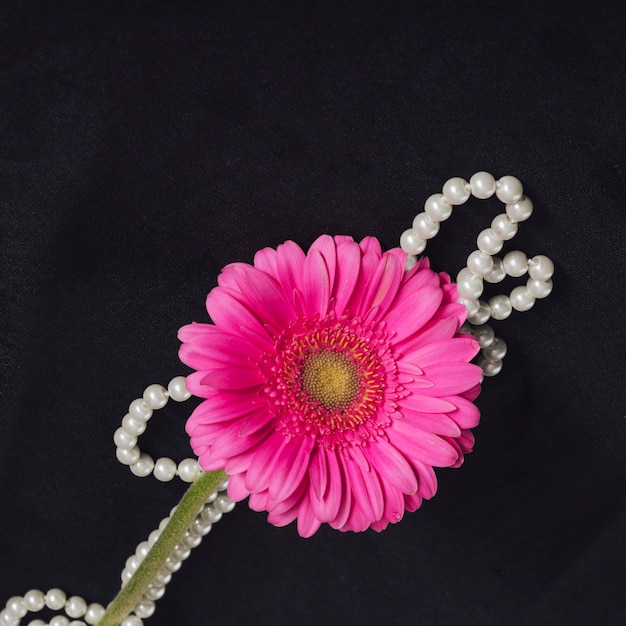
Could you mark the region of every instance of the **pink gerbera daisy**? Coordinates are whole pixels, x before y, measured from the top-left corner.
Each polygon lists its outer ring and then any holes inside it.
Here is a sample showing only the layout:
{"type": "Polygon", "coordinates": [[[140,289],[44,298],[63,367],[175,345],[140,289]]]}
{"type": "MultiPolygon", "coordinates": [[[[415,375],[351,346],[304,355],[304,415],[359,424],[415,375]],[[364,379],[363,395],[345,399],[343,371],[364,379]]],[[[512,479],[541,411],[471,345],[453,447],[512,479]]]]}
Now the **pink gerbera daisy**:
{"type": "Polygon", "coordinates": [[[298,533],[310,537],[324,521],[339,530],[362,531],[370,527],[379,530],[401,519],[405,510],[413,511],[437,491],[434,467],[457,467],[472,448],[474,438],[469,429],[477,425],[480,416],[472,400],[478,395],[482,370],[469,362],[479,350],[473,337],[457,333],[467,314],[448,275],[431,271],[426,257],[404,273],[405,255],[399,248],[383,252],[377,239],[369,237],[357,244],[351,237],[325,235],[317,239],[306,254],[293,241],[257,252],[253,266],[237,262],[224,268],[206,302],[213,324],[191,324],[180,329],[180,360],[196,370],[186,379],[190,392],[205,399],[188,419],[187,430],[201,466],[208,471],[224,468],[230,476],[228,491],[233,500],[249,499],[251,509],[269,511],[268,521],[281,527],[297,518],[298,533]]]}

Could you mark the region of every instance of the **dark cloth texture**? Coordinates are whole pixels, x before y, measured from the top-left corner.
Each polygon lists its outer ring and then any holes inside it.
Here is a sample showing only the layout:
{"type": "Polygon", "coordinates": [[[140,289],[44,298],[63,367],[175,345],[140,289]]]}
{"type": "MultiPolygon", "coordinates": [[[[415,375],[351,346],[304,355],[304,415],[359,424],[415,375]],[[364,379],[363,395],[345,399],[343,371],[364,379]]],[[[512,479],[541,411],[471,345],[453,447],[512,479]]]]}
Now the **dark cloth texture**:
{"type": "MultiPolygon", "coordinates": [[[[181,497],[184,485],[137,478],[116,461],[113,434],[132,400],[148,385],[190,372],[178,359],[177,329],[192,321],[208,321],[204,300],[222,267],[233,261],[251,262],[256,250],[292,239],[306,249],[320,233],[378,236],[384,248],[394,247],[428,196],[439,191],[447,178],[481,171],[520,177],[536,210],[507,248],[548,255],[555,261],[554,293],[527,312],[491,324],[508,345],[503,372],[484,382],[474,451],[459,470],[438,470],[439,493],[382,533],[340,533],[324,525],[311,539],[300,539],[294,525],[276,529],[243,502],[214,527],[168,586],[148,626],[338,624],[551,626],[626,623],[625,313],[625,13],[622,2],[443,2],[210,3],[206,2],[3,2],[0,11],[0,600],[53,586],[106,605],[118,591],[125,561],[181,497]]],[[[434,268],[455,276],[502,205],[494,198],[458,207],[426,250],[434,268]]],[[[158,412],[138,444],[153,455],[182,459],[191,453],[183,427],[194,401],[158,412]]]]}

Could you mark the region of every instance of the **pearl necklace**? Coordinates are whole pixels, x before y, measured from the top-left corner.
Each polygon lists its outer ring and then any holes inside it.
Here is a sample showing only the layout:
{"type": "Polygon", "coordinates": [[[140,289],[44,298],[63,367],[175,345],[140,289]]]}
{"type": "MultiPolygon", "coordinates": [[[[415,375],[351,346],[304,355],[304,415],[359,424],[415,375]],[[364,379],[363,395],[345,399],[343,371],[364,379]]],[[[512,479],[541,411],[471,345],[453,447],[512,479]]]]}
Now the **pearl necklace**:
{"type": "MultiPolygon", "coordinates": [[[[458,332],[472,334],[479,343],[482,352],[477,361],[486,377],[500,373],[507,346],[486,323],[489,319],[504,320],[515,311],[528,311],[538,299],[544,298],[551,294],[554,265],[548,257],[541,255],[528,259],[525,253],[518,250],[507,253],[502,259],[496,256],[505,243],[517,234],[519,223],[528,219],[533,211],[532,201],[524,195],[521,182],[513,176],[505,176],[496,181],[491,174],[482,171],[473,175],[468,182],[458,176],[445,181],[441,193],[431,195],[425,202],[424,211],[415,217],[411,227],[403,232],[400,238],[400,246],[407,255],[406,270],[412,268],[430,240],[438,234],[441,223],[451,216],[453,207],[465,203],[471,195],[479,199],[487,199],[494,195],[506,205],[505,213],[496,216],[488,229],[481,231],[477,238],[477,248],[467,258],[467,264],[457,275],[458,300],[468,309],[468,319],[458,332]],[[526,285],[516,287],[507,295],[496,295],[486,302],[479,299],[483,292],[484,282],[499,283],[507,276],[520,277],[529,273],[526,285]]],[[[137,444],[155,410],[165,407],[169,399],[182,403],[191,397],[182,375],[171,380],[166,388],[158,384],[148,385],[141,398],[133,400],[113,437],[118,461],[128,466],[135,476],[146,477],[152,474],[161,482],[171,481],[175,476],[188,483],[194,482],[203,472],[195,458],[187,458],[177,463],[169,457],[160,457],[155,462],[152,456],[141,451],[137,444]]],[[[143,620],[155,612],[155,602],[164,595],[166,586],[184,561],[210,531],[213,525],[234,508],[235,504],[226,493],[228,482],[226,478],[209,497],[182,538],[155,577],[131,614],[122,621],[120,626],[143,626],[143,620]]],[[[47,623],[39,618],[29,622],[27,626],[96,626],[106,609],[98,603],[89,604],[79,596],[68,597],[62,589],[54,588],[45,593],[33,588],[23,596],[10,597],[0,615],[0,626],[19,626],[23,617],[29,612],[36,612],[46,608],[57,611],[65,610],[66,615],[56,615],[47,623]]],[[[176,506],[127,560],[121,574],[122,588],[129,581],[168,523],[176,506]]]]}
{"type": "Polygon", "coordinates": [[[504,242],[512,239],[518,233],[518,223],[526,221],[533,213],[533,203],[523,192],[522,183],[515,176],[504,176],[497,180],[490,173],[482,171],[474,174],[469,182],[459,177],[452,177],[444,183],[441,193],[431,195],[425,202],[424,211],[415,217],[411,228],[404,231],[400,238],[400,246],[407,255],[407,269],[416,264],[418,255],[424,251],[428,240],[434,238],[439,231],[439,224],[451,217],[453,206],[464,204],[471,195],[478,199],[488,199],[494,195],[505,204],[505,212],[496,216],[489,227],[477,236],[477,249],[469,254],[466,266],[458,273],[456,283],[460,301],[468,310],[468,322],[459,331],[476,336],[481,348],[481,355],[478,360],[485,376],[493,376],[500,373],[507,346],[486,323],[489,319],[504,320],[510,316],[513,309],[522,312],[530,310],[538,299],[545,298],[551,293],[553,286],[551,278],[554,271],[554,264],[547,256],[539,255],[529,259],[524,252],[517,250],[509,252],[502,258],[495,256],[503,248],[504,242]],[[526,284],[514,288],[508,296],[503,294],[492,297],[486,302],[479,299],[484,289],[483,281],[499,284],[506,276],[523,277],[528,271],[529,277],[526,284]]]}

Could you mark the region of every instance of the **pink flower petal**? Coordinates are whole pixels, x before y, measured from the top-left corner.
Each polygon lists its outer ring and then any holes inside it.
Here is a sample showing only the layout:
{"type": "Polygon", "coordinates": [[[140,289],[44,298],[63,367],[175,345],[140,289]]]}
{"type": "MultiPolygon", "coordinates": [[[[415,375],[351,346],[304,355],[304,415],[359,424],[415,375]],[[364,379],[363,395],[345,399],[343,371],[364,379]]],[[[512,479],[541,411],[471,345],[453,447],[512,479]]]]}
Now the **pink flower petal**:
{"type": "Polygon", "coordinates": [[[415,469],[418,477],[419,489],[419,493],[426,499],[430,499],[436,494],[438,486],[436,475],[432,466],[413,459],[411,463],[415,469]]]}
{"type": "Polygon", "coordinates": [[[220,332],[213,324],[209,324],[192,322],[192,323],[179,329],[178,334],[178,339],[182,342],[188,342],[200,337],[213,333],[220,332]]]}
{"type": "Polygon", "coordinates": [[[362,301],[359,311],[362,315],[373,307],[377,307],[377,317],[378,319],[384,315],[396,297],[403,274],[403,267],[394,255],[384,255],[376,264],[368,280],[367,287],[362,297],[362,301]]]}
{"type": "Polygon", "coordinates": [[[238,502],[249,496],[250,492],[245,487],[245,474],[242,473],[229,474],[228,489],[228,496],[234,501],[238,502]]]}
{"type": "Polygon", "coordinates": [[[313,445],[313,441],[310,437],[292,438],[282,450],[274,466],[274,470],[268,488],[270,498],[277,501],[285,499],[295,491],[302,481],[309,468],[310,460],[310,453],[313,445]]]}
{"type": "Polygon", "coordinates": [[[393,445],[381,438],[379,438],[369,445],[365,446],[363,451],[368,459],[380,475],[384,482],[388,482],[404,493],[414,493],[417,489],[417,482],[414,473],[404,455],[393,445]]]}
{"type": "Polygon", "coordinates": [[[302,249],[292,241],[286,241],[285,243],[278,246],[276,251],[277,255],[277,269],[279,281],[287,300],[292,300],[294,290],[301,288],[301,284],[304,264],[305,260],[305,255],[302,249]]]}
{"type": "Polygon", "coordinates": [[[410,423],[403,420],[394,420],[393,425],[386,430],[390,441],[406,457],[413,458],[425,463],[438,467],[449,467],[457,461],[458,455],[454,448],[444,439],[432,433],[420,430],[410,423]]]}
{"type": "Polygon", "coordinates": [[[442,294],[438,288],[430,287],[425,287],[418,290],[419,296],[419,307],[416,307],[416,300],[405,299],[393,304],[387,314],[386,323],[388,327],[394,329],[394,342],[398,342],[417,334],[422,327],[431,319],[438,308],[441,301],[442,294]]]}
{"type": "Polygon", "coordinates": [[[344,312],[356,285],[358,284],[358,280],[361,264],[361,251],[358,245],[352,241],[345,241],[337,246],[336,252],[338,257],[336,272],[333,297],[334,297],[334,309],[338,317],[341,316],[344,312]]]}
{"type": "Polygon", "coordinates": [[[318,251],[321,255],[325,263],[329,280],[329,295],[333,292],[335,278],[337,266],[337,259],[336,244],[333,238],[328,235],[322,235],[315,240],[308,251],[309,256],[314,251],[318,251]]]}
{"type": "Polygon", "coordinates": [[[480,411],[472,402],[460,396],[455,396],[452,398],[446,398],[455,404],[456,410],[450,413],[449,412],[449,417],[455,421],[461,429],[467,429],[476,427],[479,423],[480,419],[480,411]]]}
{"type": "MultiPolygon", "coordinates": [[[[356,501],[358,502],[366,517],[370,521],[382,517],[384,507],[383,494],[378,476],[374,470],[363,471],[356,461],[351,462],[348,459],[344,464],[348,473],[348,479],[356,501]]],[[[350,450],[351,456],[361,454],[363,454],[357,447],[350,450]]]]}
{"type": "Polygon", "coordinates": [[[424,369],[426,378],[435,383],[434,387],[422,390],[421,394],[428,395],[433,395],[439,397],[460,393],[472,387],[480,382],[482,378],[482,371],[480,367],[469,363],[441,363],[432,365],[424,369]]]}
{"type": "Polygon", "coordinates": [[[227,332],[236,335],[241,334],[241,328],[245,327],[252,330],[256,336],[263,340],[269,349],[273,344],[271,338],[267,333],[264,327],[256,316],[224,289],[219,287],[212,290],[207,297],[207,308],[208,312],[215,324],[227,332]]]}
{"type": "Polygon", "coordinates": [[[297,525],[298,532],[301,537],[310,537],[318,530],[321,524],[320,520],[315,517],[312,505],[308,498],[303,498],[298,512],[297,525]]]}
{"type": "Polygon", "coordinates": [[[306,257],[304,265],[302,281],[302,290],[304,311],[307,316],[312,317],[316,315],[325,316],[327,312],[330,298],[330,281],[327,268],[323,258],[319,251],[315,250],[306,257]]]}
{"type": "Polygon", "coordinates": [[[375,237],[365,236],[359,243],[359,245],[362,250],[364,255],[372,251],[379,259],[382,255],[382,250],[379,241],[375,237]]]}
{"type": "Polygon", "coordinates": [[[383,519],[392,523],[396,523],[401,520],[404,514],[404,497],[405,493],[389,482],[382,482],[385,504],[383,515],[383,519]]]}
{"type": "Polygon", "coordinates": [[[264,379],[258,368],[243,368],[224,367],[212,370],[204,371],[204,376],[200,382],[204,385],[210,387],[224,389],[239,389],[257,386],[263,383],[264,379]]]}
{"type": "Polygon", "coordinates": [[[392,341],[398,351],[405,355],[415,350],[428,345],[432,342],[444,340],[449,338],[454,335],[458,327],[458,322],[453,316],[448,318],[438,319],[435,318],[423,326],[419,333],[402,341],[392,341]]]}
{"type": "Polygon", "coordinates": [[[246,477],[245,486],[251,492],[260,492],[268,489],[270,478],[276,462],[284,446],[287,446],[287,440],[280,432],[273,432],[267,439],[264,445],[260,447],[251,462],[246,477]]]}
{"type": "Polygon", "coordinates": [[[279,276],[278,269],[278,256],[276,250],[268,247],[257,251],[254,257],[254,267],[268,274],[278,280],[279,276]]]}
{"type": "Polygon", "coordinates": [[[452,418],[445,414],[439,413],[423,413],[404,408],[402,412],[406,421],[423,431],[431,432],[440,435],[445,435],[455,437],[460,436],[461,431],[458,425],[452,418]]]}
{"type": "Polygon", "coordinates": [[[478,342],[472,336],[464,336],[462,337],[450,338],[430,343],[411,351],[403,351],[404,359],[410,360],[413,363],[418,364],[421,369],[435,364],[446,364],[452,362],[468,362],[476,355],[479,350],[478,342]]]}
{"type": "MultiPolygon", "coordinates": [[[[313,480],[310,495],[316,516],[323,522],[331,522],[337,518],[340,512],[340,508],[345,499],[350,499],[344,488],[344,480],[340,464],[335,451],[328,451],[324,448],[320,448],[317,454],[319,465],[327,467],[327,475],[326,482],[322,493],[322,488],[321,484],[324,480],[319,476],[315,476],[316,487],[313,480]]],[[[310,470],[315,466],[311,463],[310,470]]]]}
{"type": "Polygon", "coordinates": [[[448,401],[442,398],[421,395],[421,389],[419,394],[414,394],[402,399],[400,402],[400,410],[402,411],[405,407],[414,411],[428,413],[447,413],[456,409],[455,405],[448,401]]]}

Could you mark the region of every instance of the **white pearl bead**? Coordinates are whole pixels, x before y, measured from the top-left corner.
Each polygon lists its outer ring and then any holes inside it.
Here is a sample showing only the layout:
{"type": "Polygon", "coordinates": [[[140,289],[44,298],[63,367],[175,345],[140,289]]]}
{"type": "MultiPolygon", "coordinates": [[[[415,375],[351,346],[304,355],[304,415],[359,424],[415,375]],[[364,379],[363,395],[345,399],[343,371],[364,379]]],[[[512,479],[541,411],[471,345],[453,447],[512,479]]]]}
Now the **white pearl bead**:
{"type": "Polygon", "coordinates": [[[68,626],[86,626],[85,622],[84,622],[81,620],[73,620],[69,622],[68,626]]]}
{"type": "Polygon", "coordinates": [[[499,337],[496,337],[489,347],[485,348],[483,351],[484,356],[491,361],[498,361],[503,359],[506,355],[507,351],[507,347],[505,341],[499,337]]]}
{"type": "Polygon", "coordinates": [[[45,605],[45,596],[42,591],[36,589],[32,589],[27,592],[24,597],[24,600],[28,611],[35,612],[40,611],[45,605]]]}
{"type": "Polygon", "coordinates": [[[88,607],[85,616],[85,620],[89,625],[95,626],[105,613],[105,608],[101,604],[97,603],[91,603],[88,607]]]}
{"type": "Polygon", "coordinates": [[[406,257],[405,266],[404,270],[406,272],[416,265],[417,261],[417,257],[415,255],[407,254],[406,257]]]}
{"type": "Polygon", "coordinates": [[[133,572],[139,567],[139,560],[136,555],[130,555],[132,556],[128,557],[125,563],[125,567],[128,571],[133,572]]]}
{"type": "Polygon", "coordinates": [[[432,194],[426,201],[424,205],[424,211],[434,222],[441,222],[447,220],[452,213],[452,207],[442,194],[432,194]]]}
{"type": "Polygon", "coordinates": [[[474,174],[470,179],[469,183],[471,187],[471,192],[474,197],[481,199],[486,199],[492,196],[496,189],[496,182],[494,177],[488,172],[481,171],[474,174]]]}
{"type": "Polygon", "coordinates": [[[181,561],[185,560],[189,557],[191,553],[191,549],[185,545],[177,545],[172,554],[177,559],[181,561]]]}
{"type": "Polygon", "coordinates": [[[39,619],[34,619],[36,620],[33,620],[28,623],[28,626],[47,626],[47,625],[43,620],[39,619]]]}
{"type": "Polygon", "coordinates": [[[57,588],[53,588],[48,590],[46,594],[45,601],[47,607],[53,610],[60,610],[64,608],[66,600],[66,594],[61,589],[57,588]]]}
{"type": "Polygon", "coordinates": [[[149,552],[151,548],[150,544],[146,541],[141,541],[138,545],[136,549],[135,554],[137,558],[140,562],[146,557],[149,552]]]}
{"type": "Polygon", "coordinates": [[[192,549],[196,547],[200,544],[202,540],[202,536],[193,534],[187,531],[184,536],[182,541],[183,545],[188,547],[188,548],[192,549]]]}
{"type": "Polygon", "coordinates": [[[439,223],[433,220],[425,213],[419,213],[414,219],[412,225],[413,229],[421,239],[427,240],[435,237],[439,231],[439,223]]]}
{"type": "Polygon", "coordinates": [[[212,505],[209,505],[204,507],[201,514],[201,518],[207,522],[216,523],[220,520],[222,516],[221,512],[214,509],[212,505]]]}
{"type": "Polygon", "coordinates": [[[212,523],[205,521],[200,517],[193,521],[192,528],[194,533],[202,536],[206,536],[210,532],[212,527],[212,523]]]}
{"type": "Polygon", "coordinates": [[[489,319],[491,314],[490,309],[487,303],[481,300],[479,300],[480,307],[478,312],[473,315],[468,317],[469,322],[479,326],[485,324],[489,319]]]}
{"type": "Polygon", "coordinates": [[[166,558],[164,564],[163,569],[173,574],[179,570],[182,566],[182,562],[175,558],[171,556],[166,558]]]}
{"type": "Polygon", "coordinates": [[[188,390],[186,386],[186,378],[183,376],[177,376],[170,381],[168,385],[168,391],[169,395],[173,400],[177,402],[181,402],[185,401],[190,398],[192,394],[188,390]]]}
{"type": "Polygon", "coordinates": [[[535,302],[535,297],[531,295],[526,286],[518,286],[512,290],[509,296],[513,308],[516,310],[521,312],[530,310],[533,306],[535,302]]]}
{"type": "Polygon", "coordinates": [[[492,269],[490,273],[484,277],[484,280],[489,283],[497,283],[502,281],[506,276],[506,274],[503,263],[501,258],[497,257],[492,257],[493,261],[493,265],[492,269]]]}
{"type": "Polygon", "coordinates": [[[77,596],[71,596],[67,601],[65,606],[65,610],[68,616],[72,618],[79,618],[86,614],[87,608],[87,604],[85,600],[81,597],[77,596]]]}
{"type": "Polygon", "coordinates": [[[148,590],[144,596],[148,599],[155,601],[160,599],[165,593],[165,586],[151,586],[148,590]]]}
{"type": "Polygon", "coordinates": [[[527,289],[531,295],[538,299],[546,298],[551,292],[553,288],[552,280],[545,281],[541,281],[533,279],[529,279],[526,284],[527,289]]]}
{"type": "Polygon", "coordinates": [[[523,191],[523,187],[519,179],[513,176],[503,176],[498,181],[496,185],[496,197],[505,204],[517,202],[522,197],[523,191]]]}
{"type": "Polygon", "coordinates": [[[468,311],[468,316],[476,315],[480,309],[480,305],[478,299],[466,298],[459,298],[459,303],[464,305],[468,311]]]}
{"type": "Polygon", "coordinates": [[[493,265],[493,261],[491,256],[479,250],[475,250],[467,257],[467,267],[471,272],[480,276],[486,276],[491,272],[493,265]]]}
{"type": "Polygon", "coordinates": [[[498,295],[490,299],[488,304],[489,304],[491,315],[495,320],[503,320],[509,317],[512,311],[512,305],[507,295],[498,295]]]}
{"type": "Polygon", "coordinates": [[[0,613],[0,623],[3,626],[18,626],[20,618],[15,615],[7,609],[3,609],[0,613]]]}
{"type": "Polygon", "coordinates": [[[527,220],[531,215],[533,211],[533,204],[531,200],[525,196],[517,201],[507,204],[506,208],[506,212],[512,222],[521,222],[527,220]]]}
{"type": "Polygon", "coordinates": [[[158,530],[152,530],[148,537],[148,542],[150,546],[153,546],[156,542],[160,536],[160,531],[158,530]]]}
{"type": "Polygon", "coordinates": [[[23,597],[19,596],[12,596],[6,603],[6,610],[18,619],[24,616],[28,611],[27,605],[23,597]]]}
{"type": "Polygon", "coordinates": [[[50,620],[49,625],[50,626],[68,626],[70,622],[70,620],[66,617],[62,615],[57,615],[50,620]]]}
{"type": "Polygon", "coordinates": [[[235,502],[225,494],[220,494],[216,499],[213,505],[215,509],[220,511],[223,513],[227,513],[233,510],[235,506],[235,502]]]}
{"type": "Polygon", "coordinates": [[[526,254],[520,250],[516,250],[508,253],[504,256],[503,261],[504,269],[509,276],[515,277],[519,277],[525,274],[528,268],[528,260],[526,254]]]}
{"type": "Polygon", "coordinates": [[[484,229],[479,235],[477,239],[477,245],[479,250],[489,255],[497,254],[503,248],[503,240],[495,236],[495,235],[491,229],[484,229]]]}
{"type": "Polygon", "coordinates": [[[128,433],[122,426],[115,431],[113,440],[118,448],[129,449],[134,447],[137,443],[137,437],[129,433],[128,433]]]}
{"type": "Polygon", "coordinates": [[[142,435],[146,428],[146,422],[138,420],[133,417],[129,414],[126,414],[122,421],[122,427],[127,432],[132,435],[137,436],[142,435]]]}
{"type": "Polygon", "coordinates": [[[484,326],[476,330],[474,334],[475,339],[478,341],[480,347],[485,348],[491,345],[495,338],[495,333],[490,326],[484,326]]]}
{"type": "Polygon", "coordinates": [[[165,457],[161,457],[155,463],[153,471],[154,476],[159,480],[163,482],[167,482],[172,480],[176,474],[176,463],[171,458],[165,457]]]}
{"type": "Polygon", "coordinates": [[[120,626],[143,626],[143,621],[138,617],[134,615],[129,615],[121,622],[120,626]]]}
{"type": "Polygon", "coordinates": [[[554,265],[551,259],[543,255],[537,255],[528,261],[528,271],[530,278],[541,281],[546,281],[550,279],[554,272],[554,265]]]}
{"type": "Polygon", "coordinates": [[[484,376],[491,377],[497,375],[502,369],[502,361],[498,360],[492,361],[485,359],[480,362],[481,368],[483,372],[484,376]]]}
{"type": "Polygon", "coordinates": [[[512,239],[516,234],[518,230],[517,224],[511,221],[508,215],[503,213],[498,215],[492,220],[491,229],[495,236],[505,241],[512,239]]]}
{"type": "Polygon", "coordinates": [[[153,581],[156,585],[161,586],[165,586],[171,581],[172,577],[172,573],[168,570],[166,568],[162,568],[159,572],[155,577],[153,581]]]}
{"type": "Polygon", "coordinates": [[[139,617],[147,618],[152,616],[156,607],[154,603],[150,600],[143,599],[135,608],[135,614],[139,617]]]}
{"type": "Polygon", "coordinates": [[[167,403],[168,399],[167,390],[162,385],[156,384],[151,384],[144,390],[143,399],[147,405],[154,410],[163,408],[167,403]]]}
{"type": "Polygon", "coordinates": [[[483,282],[480,276],[472,274],[468,271],[469,276],[463,276],[460,281],[457,278],[457,290],[460,297],[468,299],[475,299],[479,298],[483,291],[483,282]]]}
{"type": "Polygon", "coordinates": [[[144,599],[135,607],[135,612],[138,617],[145,618],[149,618],[154,614],[155,610],[155,602],[145,599],[144,599]]]}
{"type": "Polygon", "coordinates": [[[116,456],[119,462],[125,465],[133,465],[139,460],[140,456],[140,449],[136,446],[130,449],[118,448],[116,450],[116,456]]]}
{"type": "Polygon", "coordinates": [[[452,177],[443,184],[442,194],[451,205],[459,205],[465,203],[468,199],[470,195],[469,185],[463,178],[457,177],[452,177]]]}
{"type": "Polygon", "coordinates": [[[178,468],[177,472],[179,477],[185,482],[190,483],[197,479],[202,473],[202,471],[196,459],[188,458],[183,460],[178,464],[178,468]]]}
{"type": "Polygon", "coordinates": [[[153,411],[146,403],[143,398],[139,398],[132,401],[129,406],[128,412],[134,419],[145,422],[151,418],[153,411]]]}
{"type": "MultiPolygon", "coordinates": [[[[229,478],[227,475],[217,486],[217,491],[226,491],[229,483],[229,478]]],[[[209,501],[207,497],[207,502],[209,501]]]]}
{"type": "Polygon", "coordinates": [[[403,251],[408,254],[417,255],[424,251],[426,245],[426,241],[418,236],[416,232],[412,228],[404,231],[401,236],[400,241],[400,246],[403,251]]]}
{"type": "Polygon", "coordinates": [[[145,477],[149,475],[153,471],[154,467],[154,460],[149,454],[145,453],[140,453],[138,460],[130,465],[130,469],[132,473],[136,476],[141,477],[145,477]]]}

